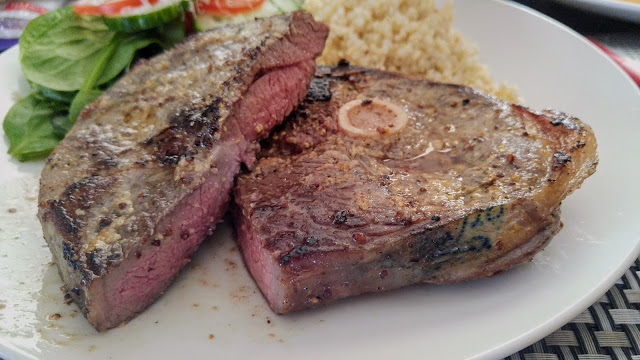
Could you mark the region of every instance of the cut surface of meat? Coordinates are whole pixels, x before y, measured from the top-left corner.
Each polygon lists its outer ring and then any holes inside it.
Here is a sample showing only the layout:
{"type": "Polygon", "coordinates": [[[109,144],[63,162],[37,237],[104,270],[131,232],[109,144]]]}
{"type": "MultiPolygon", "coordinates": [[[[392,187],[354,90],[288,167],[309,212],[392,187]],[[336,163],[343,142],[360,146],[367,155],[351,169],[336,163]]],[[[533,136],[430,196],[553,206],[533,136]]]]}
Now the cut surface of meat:
{"type": "Polygon", "coordinates": [[[560,112],[547,110],[538,112],[499,100],[464,86],[436,83],[413,77],[344,65],[319,68],[304,101],[264,143],[255,170],[239,176],[234,192],[234,211],[239,244],[247,267],[274,311],[281,314],[328,304],[338,299],[367,292],[384,291],[416,283],[449,283],[488,277],[531,259],[561,229],[560,202],[594,172],[597,164],[596,141],[591,129],[579,120],[560,112]]]}
{"type": "Polygon", "coordinates": [[[149,305],[164,291],[205,237],[212,232],[227,208],[231,186],[243,163],[249,168],[253,168],[259,140],[284,119],[305,96],[315,69],[315,59],[322,51],[328,28],[302,11],[216,29],[196,35],[169,51],[139,64],[82,111],[75,126],[49,157],[41,178],[38,215],[42,224],[45,237],[68,291],[91,323],[100,331],[117,326],[130,319],[149,305]]]}

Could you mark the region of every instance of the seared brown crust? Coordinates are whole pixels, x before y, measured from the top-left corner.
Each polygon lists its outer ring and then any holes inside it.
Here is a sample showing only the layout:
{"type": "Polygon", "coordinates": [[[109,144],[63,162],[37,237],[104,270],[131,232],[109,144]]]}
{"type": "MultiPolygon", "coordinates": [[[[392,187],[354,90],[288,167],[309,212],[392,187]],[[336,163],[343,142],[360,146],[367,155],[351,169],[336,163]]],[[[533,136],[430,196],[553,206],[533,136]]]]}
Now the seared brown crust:
{"type": "Polygon", "coordinates": [[[43,225],[44,235],[68,289],[89,320],[100,330],[116,326],[142,310],[161,293],[223,214],[233,178],[243,162],[252,168],[257,144],[303,97],[315,67],[314,58],[321,52],[328,29],[305,12],[297,12],[230,26],[196,35],[169,51],[139,64],[82,111],[75,126],[49,157],[42,173],[38,215],[43,225]],[[252,117],[242,113],[244,97],[255,84],[274,88],[274,107],[269,114],[252,117]],[[280,73],[289,75],[291,84],[276,81],[280,73]]]}
{"type": "Polygon", "coordinates": [[[561,226],[558,214],[560,202],[594,172],[597,164],[596,141],[590,128],[578,119],[556,111],[536,112],[522,106],[506,103],[466,87],[439,83],[397,74],[349,66],[318,69],[307,98],[282,126],[265,142],[256,170],[239,178],[234,191],[240,244],[248,267],[275,311],[284,313],[328,303],[340,298],[365,292],[387,290],[418,282],[446,283],[490,276],[530,259],[561,226]],[[357,138],[341,133],[337,123],[338,108],[349,101],[373,98],[389,101],[404,108],[410,119],[410,125],[397,135],[382,135],[378,138],[357,138]]]}

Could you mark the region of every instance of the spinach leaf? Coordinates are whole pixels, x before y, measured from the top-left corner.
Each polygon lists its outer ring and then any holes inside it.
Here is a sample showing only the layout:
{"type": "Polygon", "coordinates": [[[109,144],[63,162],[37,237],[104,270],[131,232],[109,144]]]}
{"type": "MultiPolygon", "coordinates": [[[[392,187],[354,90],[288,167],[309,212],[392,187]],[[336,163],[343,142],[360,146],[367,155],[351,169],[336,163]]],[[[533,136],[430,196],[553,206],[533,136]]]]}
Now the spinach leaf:
{"type": "Polygon", "coordinates": [[[170,21],[170,22],[161,25],[154,29],[154,33],[152,36],[156,38],[160,41],[162,46],[164,50],[168,50],[176,44],[183,41],[186,37],[185,19],[183,14],[183,16],[170,21]]]}
{"type": "Polygon", "coordinates": [[[30,83],[31,87],[37,91],[40,94],[49,99],[65,103],[71,103],[76,95],[77,91],[59,91],[48,88],[35,83],[30,83]]]}
{"type": "Polygon", "coordinates": [[[9,153],[22,161],[45,157],[69,131],[83,108],[98,97],[102,90],[110,86],[124,73],[128,71],[133,62],[142,57],[151,56],[171,47],[186,38],[184,19],[179,19],[150,30],[136,33],[122,33],[110,31],[99,16],[76,15],[71,5],[40,16],[29,23],[19,41],[20,53],[19,57],[24,75],[36,92],[18,101],[9,111],[4,119],[3,126],[10,143],[9,153]]]}
{"type": "Polygon", "coordinates": [[[51,123],[53,127],[53,131],[54,135],[61,139],[63,139],[73,126],[74,122],[70,121],[69,116],[63,113],[56,115],[51,119],[51,123]]]}
{"type": "Polygon", "coordinates": [[[85,16],[76,14],[71,7],[67,7],[41,15],[29,23],[19,41],[21,66],[26,78],[31,82],[52,90],[67,92],[80,89],[88,73],[94,70],[95,63],[101,56],[101,51],[118,39],[119,43],[111,60],[99,75],[96,84],[99,85],[107,83],[129,67],[137,51],[154,43],[166,49],[183,40],[185,36],[183,21],[177,21],[162,25],[154,30],[130,34],[117,33],[109,30],[99,16],[85,16]]]}
{"type": "Polygon", "coordinates": [[[54,126],[51,121],[55,116],[66,115],[65,111],[68,105],[45,98],[37,93],[33,93],[23,98],[14,104],[5,117],[3,124],[3,129],[9,140],[10,146],[8,152],[20,161],[25,161],[44,157],[49,154],[61,139],[54,131],[54,126]]]}
{"type": "Polygon", "coordinates": [[[137,51],[146,47],[152,44],[161,44],[159,40],[153,37],[149,37],[147,33],[138,33],[136,34],[127,34],[128,36],[123,39],[118,39],[119,43],[116,48],[115,52],[107,63],[99,79],[96,84],[103,84],[108,82],[112,79],[117,77],[123,70],[128,69],[137,51]]]}
{"type": "Polygon", "coordinates": [[[96,89],[80,90],[69,107],[68,121],[71,125],[75,123],[75,121],[80,113],[86,105],[90,103],[97,98],[100,94],[102,90],[96,89]]]}
{"type": "MultiPolygon", "coordinates": [[[[109,31],[101,18],[97,16],[83,16],[75,14],[71,5],[39,16],[28,24],[19,40],[20,54],[20,61],[24,75],[29,81],[53,90],[64,91],[71,91],[80,89],[86,76],[91,70],[95,61],[101,50],[109,44],[116,33],[109,31]]],[[[104,83],[110,79],[99,79],[104,83]]]]}
{"type": "Polygon", "coordinates": [[[86,76],[80,90],[74,98],[69,109],[69,121],[73,123],[83,108],[97,97],[102,92],[97,86],[104,77],[108,81],[118,76],[123,70],[128,68],[134,57],[137,50],[144,48],[154,43],[159,43],[156,39],[143,37],[142,34],[131,35],[119,33],[112,38],[110,43],[104,48],[100,52],[96,58],[90,72],[86,76]]]}

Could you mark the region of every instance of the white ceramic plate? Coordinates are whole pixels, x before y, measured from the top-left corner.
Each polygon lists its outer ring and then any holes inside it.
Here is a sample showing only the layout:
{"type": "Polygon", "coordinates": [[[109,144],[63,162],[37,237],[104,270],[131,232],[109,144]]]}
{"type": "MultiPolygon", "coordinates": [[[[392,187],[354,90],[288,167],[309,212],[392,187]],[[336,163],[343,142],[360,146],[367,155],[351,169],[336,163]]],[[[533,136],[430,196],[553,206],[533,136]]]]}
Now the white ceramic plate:
{"type": "Polygon", "coordinates": [[[621,0],[555,0],[568,5],[604,15],[632,22],[640,23],[640,4],[621,0]]]}
{"type": "MultiPolygon", "coordinates": [[[[73,305],[64,305],[61,283],[41,235],[41,230],[35,216],[38,175],[43,163],[20,164],[6,155],[6,138],[0,139],[0,356],[9,359],[121,359],[130,358],[163,359],[185,358],[203,359],[259,357],[263,360],[289,358],[320,359],[334,358],[369,359],[421,358],[430,359],[496,359],[517,351],[559,328],[599,298],[624,272],[639,253],[640,187],[631,182],[640,178],[640,170],[634,158],[640,155],[640,92],[621,70],[589,43],[566,28],[524,8],[496,1],[456,0],[455,25],[479,44],[482,59],[496,77],[518,85],[522,95],[532,107],[554,107],[576,114],[593,127],[597,136],[601,162],[595,175],[563,203],[564,229],[533,262],[487,280],[448,286],[415,286],[392,292],[349,299],[326,308],[280,317],[271,312],[242,264],[228,226],[223,226],[201,247],[193,261],[160,299],[127,325],[101,334],[95,332],[73,305]]],[[[28,91],[20,72],[15,48],[0,56],[0,117],[4,117],[16,94],[28,91]]]]}

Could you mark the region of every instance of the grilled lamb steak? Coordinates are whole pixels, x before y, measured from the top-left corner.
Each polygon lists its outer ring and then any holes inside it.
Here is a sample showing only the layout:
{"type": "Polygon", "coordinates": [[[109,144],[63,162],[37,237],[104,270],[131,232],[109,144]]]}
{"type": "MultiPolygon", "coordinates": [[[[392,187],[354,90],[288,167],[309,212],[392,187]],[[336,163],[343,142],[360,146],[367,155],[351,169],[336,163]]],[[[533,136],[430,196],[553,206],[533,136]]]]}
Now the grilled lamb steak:
{"type": "Polygon", "coordinates": [[[561,201],[595,171],[597,163],[596,141],[590,128],[575,118],[556,111],[535,112],[524,107],[506,103],[464,86],[437,83],[391,73],[342,65],[334,68],[319,67],[306,99],[265,142],[256,167],[251,173],[239,176],[234,190],[236,227],[244,260],[273,310],[282,314],[328,304],[338,299],[367,292],[388,290],[416,283],[450,283],[488,277],[531,259],[561,227],[559,208],[561,201]]]}
{"type": "Polygon", "coordinates": [[[213,30],[195,36],[171,50],[137,66],[83,110],[75,126],[49,157],[41,178],[39,214],[45,237],[69,292],[90,322],[100,331],[114,327],[130,319],[154,301],[167,287],[226,210],[231,187],[242,162],[253,168],[259,139],[264,137],[304,98],[315,69],[315,58],[322,50],[329,29],[302,11],[213,30]]]}

